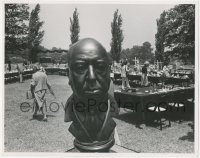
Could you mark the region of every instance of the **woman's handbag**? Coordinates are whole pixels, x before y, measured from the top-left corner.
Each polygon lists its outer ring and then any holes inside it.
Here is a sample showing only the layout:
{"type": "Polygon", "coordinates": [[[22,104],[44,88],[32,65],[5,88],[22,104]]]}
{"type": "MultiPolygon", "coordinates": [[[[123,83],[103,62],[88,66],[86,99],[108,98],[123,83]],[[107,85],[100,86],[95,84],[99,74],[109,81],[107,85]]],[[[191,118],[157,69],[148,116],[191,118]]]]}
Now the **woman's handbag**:
{"type": "Polygon", "coordinates": [[[29,89],[26,93],[26,99],[33,99],[34,97],[31,91],[29,89]]]}

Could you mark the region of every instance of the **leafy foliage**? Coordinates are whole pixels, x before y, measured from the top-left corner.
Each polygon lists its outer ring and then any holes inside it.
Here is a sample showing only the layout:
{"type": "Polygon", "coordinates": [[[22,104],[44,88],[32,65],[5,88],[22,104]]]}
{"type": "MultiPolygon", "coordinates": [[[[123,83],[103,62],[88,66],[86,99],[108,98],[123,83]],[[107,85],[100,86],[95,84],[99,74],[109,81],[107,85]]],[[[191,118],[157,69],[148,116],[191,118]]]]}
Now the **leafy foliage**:
{"type": "Polygon", "coordinates": [[[28,9],[29,9],[28,4],[5,4],[5,50],[6,54],[9,52],[13,52],[17,50],[20,50],[26,47],[27,42],[27,38],[28,30],[27,22],[29,18],[29,14],[28,9]]]}
{"type": "Polygon", "coordinates": [[[111,22],[111,31],[112,35],[111,46],[111,50],[110,52],[112,56],[113,60],[119,61],[120,57],[120,54],[122,50],[122,44],[124,37],[123,35],[123,31],[121,27],[122,27],[122,22],[123,22],[121,14],[118,14],[118,10],[116,10],[114,14],[113,22],[111,22]]]}
{"type": "Polygon", "coordinates": [[[163,12],[160,17],[157,21],[158,30],[156,36],[156,57],[159,58],[163,58],[164,61],[168,56],[168,62],[170,58],[177,58],[181,59],[186,62],[190,61],[190,62],[194,63],[195,37],[195,5],[191,4],[180,4],[182,5],[178,5],[171,9],[166,12],[163,12]],[[160,54],[162,57],[159,57],[160,54]]]}
{"type": "Polygon", "coordinates": [[[145,63],[143,62],[148,61],[153,62],[154,58],[154,54],[152,52],[153,48],[151,48],[151,44],[148,42],[144,42],[142,46],[140,46],[134,45],[130,50],[129,48],[122,51],[121,58],[124,59],[129,59],[130,61],[135,59],[135,57],[139,59],[140,61],[140,63],[145,63]]]}
{"type": "Polygon", "coordinates": [[[166,60],[164,61],[168,60],[165,58],[164,49],[164,44],[166,32],[165,25],[164,25],[166,21],[165,16],[166,16],[166,12],[165,11],[160,15],[160,19],[157,19],[157,34],[155,36],[156,41],[156,45],[155,56],[157,60],[161,61],[166,60]]]}
{"type": "Polygon", "coordinates": [[[71,40],[71,44],[72,44],[78,41],[79,39],[80,26],[79,25],[79,19],[77,9],[76,7],[75,10],[73,14],[73,18],[74,19],[70,18],[70,22],[71,26],[70,27],[71,35],[70,36],[71,40]]]}
{"type": "Polygon", "coordinates": [[[28,47],[30,50],[30,59],[33,63],[34,62],[37,60],[37,51],[38,47],[42,41],[44,35],[44,31],[41,31],[41,28],[44,22],[39,19],[40,6],[38,3],[33,10],[31,12],[29,24],[29,27],[28,32],[29,30],[28,37],[28,47]]]}

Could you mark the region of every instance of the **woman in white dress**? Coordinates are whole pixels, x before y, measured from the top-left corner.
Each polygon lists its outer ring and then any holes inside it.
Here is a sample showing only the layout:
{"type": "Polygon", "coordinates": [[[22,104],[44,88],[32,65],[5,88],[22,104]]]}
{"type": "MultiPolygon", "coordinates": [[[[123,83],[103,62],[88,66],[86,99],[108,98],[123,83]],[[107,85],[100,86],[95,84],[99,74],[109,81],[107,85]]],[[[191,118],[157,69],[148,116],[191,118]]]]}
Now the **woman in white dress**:
{"type": "Polygon", "coordinates": [[[127,61],[124,61],[121,66],[121,70],[122,84],[122,90],[125,90],[126,88],[130,88],[129,81],[127,76],[127,72],[129,71],[127,64],[127,61]]]}

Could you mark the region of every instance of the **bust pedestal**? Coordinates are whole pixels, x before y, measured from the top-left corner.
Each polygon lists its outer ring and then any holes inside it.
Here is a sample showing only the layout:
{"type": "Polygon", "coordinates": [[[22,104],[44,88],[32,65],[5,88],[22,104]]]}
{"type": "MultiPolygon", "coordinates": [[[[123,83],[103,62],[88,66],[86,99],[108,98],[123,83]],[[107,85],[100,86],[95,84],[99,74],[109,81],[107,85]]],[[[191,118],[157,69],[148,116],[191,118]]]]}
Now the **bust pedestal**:
{"type": "Polygon", "coordinates": [[[105,142],[106,141],[100,142],[98,142],[98,141],[91,144],[92,143],[85,143],[85,144],[78,142],[75,138],[74,143],[74,147],[80,151],[81,152],[109,152],[110,148],[115,144],[115,140],[113,136],[113,139],[110,140],[105,142]]]}
{"type": "MultiPolygon", "coordinates": [[[[103,153],[137,153],[135,151],[125,148],[121,146],[115,144],[109,151],[102,152],[104,151],[101,152],[103,153]]],[[[65,152],[74,153],[80,153],[80,151],[79,150],[75,148],[72,148],[68,150],[65,152]]]]}

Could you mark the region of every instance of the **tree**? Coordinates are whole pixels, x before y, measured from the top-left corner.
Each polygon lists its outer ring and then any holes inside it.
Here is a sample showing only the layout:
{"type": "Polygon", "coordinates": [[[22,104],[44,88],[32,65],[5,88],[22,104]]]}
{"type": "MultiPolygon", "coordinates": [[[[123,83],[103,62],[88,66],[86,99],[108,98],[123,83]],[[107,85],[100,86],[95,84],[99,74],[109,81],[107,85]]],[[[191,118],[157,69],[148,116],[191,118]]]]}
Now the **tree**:
{"type": "Polygon", "coordinates": [[[142,54],[142,59],[145,61],[152,61],[152,59],[154,56],[153,52],[152,54],[153,48],[151,48],[151,46],[150,42],[144,42],[142,46],[142,52],[141,56],[142,54]]]}
{"type": "Polygon", "coordinates": [[[151,48],[151,44],[148,42],[144,42],[142,46],[140,46],[134,45],[130,50],[129,48],[122,51],[121,56],[121,58],[125,59],[124,58],[131,60],[134,60],[135,58],[135,57],[139,59],[141,63],[144,63],[145,61],[149,61],[153,63],[154,59],[154,54],[152,52],[153,48],[151,48]]]}
{"type": "Polygon", "coordinates": [[[40,6],[38,3],[33,10],[31,12],[29,24],[29,28],[28,31],[29,29],[28,38],[28,47],[30,51],[29,57],[32,62],[36,62],[37,60],[37,53],[38,48],[42,41],[44,35],[44,31],[41,31],[41,28],[44,22],[42,21],[40,21],[39,14],[40,10],[40,6]]]}
{"type": "Polygon", "coordinates": [[[78,41],[79,39],[80,26],[79,25],[79,19],[78,15],[79,15],[77,11],[77,8],[75,8],[75,10],[73,14],[73,18],[74,19],[70,18],[70,25],[71,23],[70,29],[71,35],[70,36],[71,40],[71,44],[72,44],[78,41]]]}
{"type": "Polygon", "coordinates": [[[28,32],[28,27],[26,23],[27,22],[29,18],[29,14],[28,9],[29,9],[28,4],[5,4],[5,52],[6,54],[9,52],[13,54],[14,52],[15,51],[24,49],[27,45],[27,39],[26,39],[28,32]]]}
{"type": "MultiPolygon", "coordinates": [[[[164,18],[164,23],[159,26],[160,27],[162,26],[163,30],[160,31],[166,32],[165,33],[163,42],[164,46],[164,54],[162,54],[166,57],[167,56],[171,58],[177,58],[182,60],[187,63],[188,62],[194,63],[194,59],[195,41],[195,5],[191,4],[180,4],[182,5],[177,5],[173,8],[169,10],[166,12],[166,16],[164,18]]],[[[156,40],[160,40],[158,39],[161,38],[162,34],[157,34],[156,39],[156,40]]],[[[160,18],[159,21],[161,20],[160,18]]]]}
{"type": "Polygon", "coordinates": [[[52,51],[58,50],[58,48],[56,47],[52,47],[52,51]]]}
{"type": "Polygon", "coordinates": [[[123,22],[121,14],[118,15],[118,9],[117,9],[114,14],[113,22],[111,22],[111,31],[112,35],[111,44],[111,48],[110,52],[114,61],[115,59],[118,63],[119,62],[120,56],[122,49],[122,44],[124,37],[123,35],[123,31],[121,27],[122,27],[122,22],[123,22]]]}
{"type": "Polygon", "coordinates": [[[155,36],[156,41],[155,42],[156,49],[155,54],[155,56],[156,60],[163,61],[164,59],[164,61],[168,60],[164,53],[164,44],[166,33],[166,26],[165,28],[166,16],[167,14],[164,10],[162,14],[161,14],[159,19],[157,19],[157,32],[155,36]]]}

